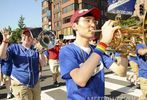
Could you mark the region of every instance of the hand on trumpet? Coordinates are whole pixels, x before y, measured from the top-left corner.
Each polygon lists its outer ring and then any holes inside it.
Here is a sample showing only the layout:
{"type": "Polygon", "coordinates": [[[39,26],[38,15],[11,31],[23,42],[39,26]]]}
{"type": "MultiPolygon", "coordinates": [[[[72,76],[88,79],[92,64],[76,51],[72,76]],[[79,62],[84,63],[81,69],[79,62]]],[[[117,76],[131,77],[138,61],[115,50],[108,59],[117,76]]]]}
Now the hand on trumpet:
{"type": "Polygon", "coordinates": [[[103,25],[101,29],[102,33],[102,36],[101,41],[107,44],[109,44],[111,41],[113,37],[114,32],[121,27],[119,26],[115,26],[115,24],[116,22],[111,20],[107,20],[109,21],[106,21],[104,25],[103,25]]]}

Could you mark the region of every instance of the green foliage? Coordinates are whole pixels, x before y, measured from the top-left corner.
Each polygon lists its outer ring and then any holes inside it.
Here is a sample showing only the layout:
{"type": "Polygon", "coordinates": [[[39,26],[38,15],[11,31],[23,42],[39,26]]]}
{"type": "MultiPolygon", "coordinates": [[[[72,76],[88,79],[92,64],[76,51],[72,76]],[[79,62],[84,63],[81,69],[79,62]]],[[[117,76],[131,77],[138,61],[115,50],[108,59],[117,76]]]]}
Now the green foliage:
{"type": "Polygon", "coordinates": [[[21,15],[19,20],[18,22],[18,26],[21,30],[22,29],[26,26],[24,23],[25,18],[21,15]]]}
{"type": "Polygon", "coordinates": [[[21,39],[21,37],[22,29],[18,28],[13,31],[11,31],[12,36],[10,38],[10,42],[13,43],[19,43],[21,39]]]}
{"type": "MultiPolygon", "coordinates": [[[[12,36],[10,38],[10,42],[13,43],[19,43],[21,40],[21,36],[23,29],[26,25],[24,23],[25,18],[21,15],[19,20],[18,23],[18,27],[20,28],[16,28],[16,29],[12,31],[12,29],[11,32],[12,36]]],[[[10,29],[12,28],[8,28],[10,29]]]]}
{"type": "Polygon", "coordinates": [[[126,20],[120,20],[120,22],[119,26],[121,26],[123,28],[127,28],[128,27],[141,25],[142,22],[140,21],[138,17],[131,17],[126,20]]]}

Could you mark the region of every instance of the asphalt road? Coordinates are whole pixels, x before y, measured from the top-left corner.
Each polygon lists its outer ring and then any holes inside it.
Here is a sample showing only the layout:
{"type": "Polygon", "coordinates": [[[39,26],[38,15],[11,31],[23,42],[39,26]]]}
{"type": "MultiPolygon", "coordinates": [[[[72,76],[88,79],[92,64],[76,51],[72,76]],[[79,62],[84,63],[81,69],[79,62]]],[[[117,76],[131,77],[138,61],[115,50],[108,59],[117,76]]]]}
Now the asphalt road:
{"type": "MultiPolygon", "coordinates": [[[[126,77],[120,77],[112,73],[111,71],[107,70],[105,72],[105,98],[108,98],[108,100],[137,100],[138,97],[142,94],[140,90],[141,89],[138,89],[133,85],[129,83],[126,79],[126,77]]],[[[52,77],[51,73],[49,69],[49,67],[44,67],[42,76],[43,75],[40,81],[41,81],[41,90],[42,88],[41,99],[44,100],[66,100],[66,91],[65,82],[61,79],[59,78],[60,87],[57,87],[57,88],[53,86],[52,77]]],[[[6,97],[6,91],[5,87],[4,87],[0,89],[0,100],[7,100],[6,97]]],[[[130,71],[128,71],[128,75],[133,73],[130,71]]],[[[12,99],[8,99],[11,100],[15,100],[13,97],[12,99]]],[[[96,99],[94,98],[92,98],[92,100],[96,99]]]]}

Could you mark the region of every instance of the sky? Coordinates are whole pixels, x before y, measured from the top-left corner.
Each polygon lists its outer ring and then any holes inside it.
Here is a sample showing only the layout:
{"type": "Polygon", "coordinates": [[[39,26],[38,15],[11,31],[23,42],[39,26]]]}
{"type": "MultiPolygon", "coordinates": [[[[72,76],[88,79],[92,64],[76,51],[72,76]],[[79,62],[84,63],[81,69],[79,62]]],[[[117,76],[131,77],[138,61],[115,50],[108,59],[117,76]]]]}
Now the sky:
{"type": "Polygon", "coordinates": [[[42,23],[41,22],[42,18],[41,17],[41,4],[42,0],[0,0],[0,30],[5,27],[6,27],[10,26],[13,30],[14,29],[18,28],[18,22],[19,20],[21,15],[25,18],[24,21],[25,25],[28,27],[41,27],[42,23]]]}

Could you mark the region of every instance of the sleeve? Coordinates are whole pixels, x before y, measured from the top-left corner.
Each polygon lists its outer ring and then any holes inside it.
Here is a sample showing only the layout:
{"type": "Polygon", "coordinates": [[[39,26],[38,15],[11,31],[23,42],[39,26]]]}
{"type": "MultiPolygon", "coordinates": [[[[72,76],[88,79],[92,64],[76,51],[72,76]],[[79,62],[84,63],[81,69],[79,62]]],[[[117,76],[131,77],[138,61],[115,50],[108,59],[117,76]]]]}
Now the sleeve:
{"type": "Polygon", "coordinates": [[[7,49],[7,59],[4,60],[9,62],[9,61],[13,59],[11,58],[15,56],[13,51],[17,50],[16,49],[16,45],[15,44],[11,44],[7,49]]]}
{"type": "Polygon", "coordinates": [[[47,58],[49,55],[48,50],[45,50],[44,53],[44,54],[47,58]]]}
{"type": "Polygon", "coordinates": [[[136,48],[136,52],[138,55],[138,50],[145,47],[143,44],[138,44],[136,48]]]}
{"type": "Polygon", "coordinates": [[[104,65],[108,70],[109,68],[112,64],[114,62],[115,62],[112,58],[105,54],[102,56],[102,61],[104,65]]]}
{"type": "Polygon", "coordinates": [[[9,76],[11,75],[12,69],[12,61],[9,60],[5,61],[3,59],[2,72],[3,74],[9,76]]]}
{"type": "Polygon", "coordinates": [[[75,52],[71,49],[66,47],[62,48],[61,47],[59,54],[59,61],[61,74],[61,78],[64,79],[68,79],[72,78],[70,77],[70,73],[73,69],[78,68],[79,68],[79,66],[76,56],[75,52]]]}

